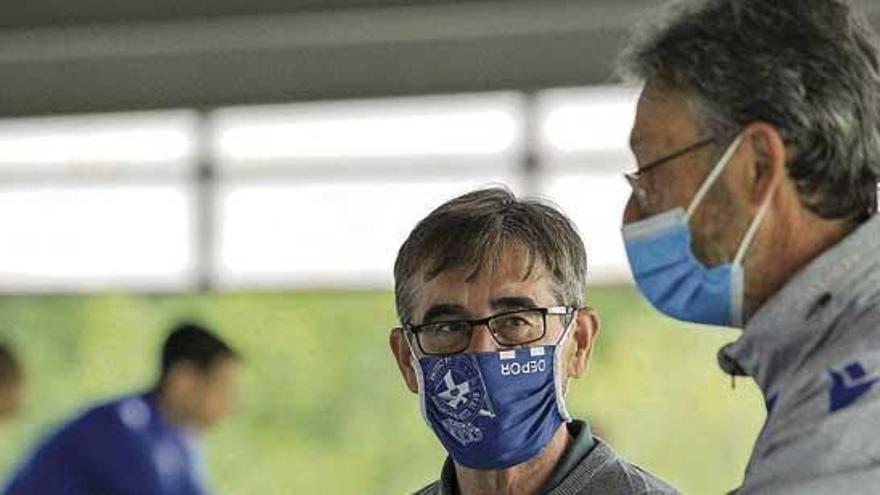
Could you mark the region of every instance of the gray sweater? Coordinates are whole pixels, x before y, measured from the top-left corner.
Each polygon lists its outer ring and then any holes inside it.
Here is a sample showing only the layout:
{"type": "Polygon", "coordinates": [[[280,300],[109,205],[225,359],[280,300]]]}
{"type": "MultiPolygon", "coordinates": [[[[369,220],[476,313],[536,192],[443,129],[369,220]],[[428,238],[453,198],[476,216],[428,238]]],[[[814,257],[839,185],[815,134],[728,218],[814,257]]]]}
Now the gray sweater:
{"type": "MultiPolygon", "coordinates": [[[[654,495],[677,494],[677,490],[638,467],[620,458],[607,443],[597,437],[592,437],[594,444],[587,454],[575,462],[568,472],[552,477],[561,481],[556,486],[548,487],[544,495],[654,495]]],[[[439,480],[418,491],[415,495],[459,495],[454,464],[447,458],[439,480]]],[[[589,431],[582,422],[574,421],[570,430],[585,429],[589,431]]]]}

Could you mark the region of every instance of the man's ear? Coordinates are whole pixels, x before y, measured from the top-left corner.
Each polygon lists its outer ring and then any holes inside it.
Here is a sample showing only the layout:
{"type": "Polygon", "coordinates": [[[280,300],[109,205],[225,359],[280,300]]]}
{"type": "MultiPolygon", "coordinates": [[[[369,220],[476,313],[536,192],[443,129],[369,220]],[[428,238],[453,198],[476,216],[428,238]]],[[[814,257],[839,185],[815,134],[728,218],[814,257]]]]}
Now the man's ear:
{"type": "Polygon", "coordinates": [[[744,140],[745,150],[750,158],[750,165],[746,170],[743,178],[746,182],[744,190],[749,192],[747,200],[753,207],[758,208],[767,200],[767,196],[772,193],[783,181],[787,175],[786,162],[789,151],[781,135],[775,126],[762,122],[755,122],[744,128],[744,140]]]}
{"type": "Polygon", "coordinates": [[[391,331],[389,338],[389,342],[391,350],[396,360],[401,373],[407,386],[411,392],[418,393],[418,382],[415,371],[412,365],[412,352],[408,344],[402,328],[396,328],[391,331]]]}
{"type": "Polygon", "coordinates": [[[577,379],[586,373],[594,343],[600,330],[600,322],[597,312],[591,308],[583,308],[577,312],[570,335],[571,341],[569,345],[571,350],[567,355],[567,373],[568,377],[577,379]]]}

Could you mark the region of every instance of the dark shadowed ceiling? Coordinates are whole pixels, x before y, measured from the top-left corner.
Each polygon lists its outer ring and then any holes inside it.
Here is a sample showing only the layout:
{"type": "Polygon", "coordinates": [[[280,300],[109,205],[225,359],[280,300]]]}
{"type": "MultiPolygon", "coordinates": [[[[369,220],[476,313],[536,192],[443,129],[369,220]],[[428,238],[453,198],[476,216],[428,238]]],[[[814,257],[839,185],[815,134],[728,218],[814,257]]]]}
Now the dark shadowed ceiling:
{"type": "MultiPolygon", "coordinates": [[[[196,2],[165,0],[30,0],[4,10],[0,18],[0,116],[181,107],[212,108],[220,105],[507,89],[528,89],[613,82],[613,61],[628,32],[659,3],[655,0],[506,1],[376,0],[237,0],[196,2]]],[[[868,12],[875,26],[880,25],[880,1],[862,0],[854,3],[868,12]]]]}

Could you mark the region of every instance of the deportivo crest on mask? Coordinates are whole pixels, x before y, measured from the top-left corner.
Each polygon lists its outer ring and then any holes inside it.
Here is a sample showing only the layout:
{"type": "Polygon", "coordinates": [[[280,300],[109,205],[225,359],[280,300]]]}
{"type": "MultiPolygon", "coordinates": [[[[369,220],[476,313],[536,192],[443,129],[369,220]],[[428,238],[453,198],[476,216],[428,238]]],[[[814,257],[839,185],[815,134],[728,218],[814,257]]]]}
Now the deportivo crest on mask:
{"type": "Polygon", "coordinates": [[[427,381],[434,385],[429,394],[430,399],[441,413],[447,416],[441,423],[445,430],[463,445],[481,441],[483,437],[482,431],[473,424],[473,420],[479,416],[495,417],[491,404],[488,398],[482,376],[472,359],[458,359],[444,358],[438,360],[430,370],[427,381]]]}
{"type": "Polygon", "coordinates": [[[562,347],[572,327],[569,322],[556,344],[486,352],[420,356],[415,362],[423,417],[456,463],[474,469],[501,469],[525,462],[540,453],[552,439],[563,423],[570,420],[563,400],[564,374],[561,358],[562,347]]]}

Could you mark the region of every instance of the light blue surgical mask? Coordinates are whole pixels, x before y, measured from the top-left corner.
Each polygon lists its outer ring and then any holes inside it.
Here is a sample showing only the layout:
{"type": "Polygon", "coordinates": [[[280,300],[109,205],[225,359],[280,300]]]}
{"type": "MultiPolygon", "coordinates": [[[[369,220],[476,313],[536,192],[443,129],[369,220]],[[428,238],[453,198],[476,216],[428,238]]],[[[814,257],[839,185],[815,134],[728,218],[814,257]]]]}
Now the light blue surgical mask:
{"type": "Polygon", "coordinates": [[[445,356],[424,356],[414,360],[419,386],[419,393],[422,415],[455,462],[469,468],[486,470],[503,469],[528,461],[543,451],[563,423],[571,420],[564,401],[566,375],[562,351],[573,322],[573,318],[557,344],[492,352],[454,354],[445,356]]]}
{"type": "Polygon", "coordinates": [[[633,275],[641,292],[656,309],[673,318],[685,321],[710,325],[742,327],[744,323],[743,307],[744,299],[744,273],[742,262],[767,211],[773,194],[768,195],[746,232],[732,262],[706,268],[692,252],[689,222],[696,209],[725,168],[741,142],[743,135],[739,135],[730,145],[699,189],[687,209],[679,207],[634,223],[624,225],[622,231],[627,254],[633,275]]]}

